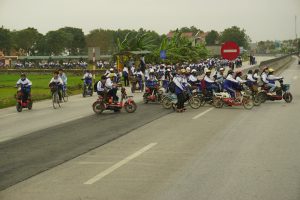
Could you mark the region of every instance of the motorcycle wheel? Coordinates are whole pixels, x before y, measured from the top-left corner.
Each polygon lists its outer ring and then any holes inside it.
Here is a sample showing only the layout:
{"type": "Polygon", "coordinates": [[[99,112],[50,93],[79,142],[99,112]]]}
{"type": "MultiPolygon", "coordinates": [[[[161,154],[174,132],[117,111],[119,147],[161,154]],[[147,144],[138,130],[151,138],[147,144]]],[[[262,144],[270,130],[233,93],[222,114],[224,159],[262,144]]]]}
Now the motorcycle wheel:
{"type": "Polygon", "coordinates": [[[167,109],[171,109],[172,107],[172,102],[170,98],[166,97],[164,99],[163,97],[162,104],[163,108],[167,109]]]}
{"type": "Polygon", "coordinates": [[[103,102],[101,102],[97,101],[93,103],[92,108],[93,106],[93,110],[96,114],[100,114],[105,110],[105,106],[103,102]]]}
{"type": "Polygon", "coordinates": [[[33,104],[31,100],[28,104],[27,108],[30,110],[32,109],[32,106],[33,104]]]}
{"type": "Polygon", "coordinates": [[[143,101],[146,105],[149,101],[148,100],[148,95],[145,93],[143,96],[143,101]]]}
{"type": "Polygon", "coordinates": [[[126,112],[131,113],[135,112],[137,108],[137,106],[135,102],[130,102],[132,103],[126,103],[124,106],[124,107],[126,111],[126,112]]]}
{"type": "Polygon", "coordinates": [[[254,106],[253,100],[249,98],[244,98],[243,103],[244,108],[248,110],[251,110],[254,106]]]}
{"type": "Polygon", "coordinates": [[[260,96],[256,95],[254,95],[253,98],[253,102],[254,106],[260,106],[261,105],[261,101],[260,96]]]}
{"type": "Polygon", "coordinates": [[[17,103],[16,106],[16,108],[18,112],[22,112],[22,105],[19,103],[17,103]]]}
{"type": "Polygon", "coordinates": [[[191,108],[196,109],[200,108],[201,106],[201,102],[200,98],[196,97],[192,97],[189,99],[189,103],[191,107],[191,108]]]}
{"type": "Polygon", "coordinates": [[[260,99],[261,103],[265,103],[267,99],[267,94],[263,92],[259,92],[257,95],[258,98],[260,99]]]}
{"type": "Polygon", "coordinates": [[[214,98],[213,101],[213,105],[217,108],[222,108],[224,105],[224,103],[222,99],[218,98],[214,98]]]}
{"type": "Polygon", "coordinates": [[[206,104],[205,97],[202,95],[197,97],[199,98],[201,102],[201,106],[204,106],[206,104]]]}
{"type": "Polygon", "coordinates": [[[291,93],[289,92],[288,92],[284,94],[283,97],[283,98],[286,102],[287,103],[291,103],[293,99],[293,97],[291,93]]]}

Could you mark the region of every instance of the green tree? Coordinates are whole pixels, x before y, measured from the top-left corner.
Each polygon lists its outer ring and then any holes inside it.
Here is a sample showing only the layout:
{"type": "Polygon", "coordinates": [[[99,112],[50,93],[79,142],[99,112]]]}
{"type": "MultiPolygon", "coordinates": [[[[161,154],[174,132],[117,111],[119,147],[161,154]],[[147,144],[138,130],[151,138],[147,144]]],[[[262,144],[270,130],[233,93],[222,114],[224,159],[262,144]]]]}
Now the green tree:
{"type": "Polygon", "coordinates": [[[61,31],[62,31],[69,35],[70,39],[69,38],[68,42],[65,47],[68,49],[71,55],[78,55],[83,52],[84,49],[86,45],[85,41],[85,37],[83,32],[82,29],[70,27],[65,27],[58,30],[61,31]]]}
{"type": "Polygon", "coordinates": [[[0,50],[4,52],[5,55],[10,55],[10,50],[11,50],[13,45],[11,33],[9,29],[6,29],[2,26],[0,29],[0,50]]]}
{"type": "Polygon", "coordinates": [[[219,41],[219,37],[220,37],[218,32],[214,30],[211,30],[207,35],[205,38],[205,41],[207,45],[217,45],[215,44],[219,41]]]}
{"type": "Polygon", "coordinates": [[[226,29],[221,33],[220,40],[222,43],[228,41],[232,41],[237,43],[240,47],[244,47],[246,50],[249,46],[249,42],[251,42],[250,38],[246,33],[244,29],[240,29],[239,27],[235,26],[226,29]]]}
{"type": "Polygon", "coordinates": [[[46,53],[49,54],[59,55],[63,53],[63,52],[66,48],[72,41],[72,35],[61,30],[56,30],[58,31],[49,31],[45,36],[45,42],[47,49],[46,48],[46,53]]]}
{"type": "Polygon", "coordinates": [[[28,27],[29,28],[14,32],[13,34],[13,38],[15,46],[15,48],[17,51],[22,50],[24,50],[26,54],[30,54],[29,55],[33,54],[36,48],[37,41],[41,39],[42,35],[42,34],[37,31],[37,29],[28,27]]]}

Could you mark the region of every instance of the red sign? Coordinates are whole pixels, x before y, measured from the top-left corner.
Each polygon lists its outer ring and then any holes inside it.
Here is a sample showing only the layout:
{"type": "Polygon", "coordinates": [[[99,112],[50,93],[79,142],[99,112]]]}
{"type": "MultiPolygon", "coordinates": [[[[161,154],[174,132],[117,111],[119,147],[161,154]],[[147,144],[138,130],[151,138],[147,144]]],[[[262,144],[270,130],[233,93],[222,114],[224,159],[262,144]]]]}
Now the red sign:
{"type": "Polygon", "coordinates": [[[223,59],[232,60],[236,59],[238,57],[240,53],[240,49],[238,45],[234,42],[229,41],[229,42],[224,43],[221,48],[221,54],[223,58],[223,59]]]}

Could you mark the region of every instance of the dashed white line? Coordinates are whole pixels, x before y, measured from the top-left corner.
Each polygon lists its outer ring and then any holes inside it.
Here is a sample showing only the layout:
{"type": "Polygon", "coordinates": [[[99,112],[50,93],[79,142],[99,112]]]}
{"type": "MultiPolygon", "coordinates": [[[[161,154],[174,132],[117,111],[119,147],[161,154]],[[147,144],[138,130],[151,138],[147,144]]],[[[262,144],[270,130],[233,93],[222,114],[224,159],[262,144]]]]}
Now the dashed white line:
{"type": "Polygon", "coordinates": [[[142,154],[150,149],[156,145],[158,144],[156,143],[152,143],[144,147],[138,151],[122,160],[104,171],[98,174],[94,177],[90,179],[83,184],[88,185],[89,185],[93,184],[111,173],[129,162],[142,154]]]}
{"type": "Polygon", "coordinates": [[[193,117],[192,119],[197,119],[202,116],[214,109],[215,108],[210,108],[205,111],[193,117]]]}

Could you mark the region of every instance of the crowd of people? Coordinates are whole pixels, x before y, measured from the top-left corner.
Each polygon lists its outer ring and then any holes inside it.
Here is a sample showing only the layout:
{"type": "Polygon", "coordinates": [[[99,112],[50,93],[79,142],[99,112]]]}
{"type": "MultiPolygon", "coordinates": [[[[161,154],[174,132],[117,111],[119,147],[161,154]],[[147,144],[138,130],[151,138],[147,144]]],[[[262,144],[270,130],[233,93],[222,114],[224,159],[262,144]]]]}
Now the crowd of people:
{"type": "Polygon", "coordinates": [[[26,62],[28,61],[24,62],[16,62],[13,66],[14,68],[19,69],[39,68],[42,69],[57,69],[61,68],[68,69],[72,69],[76,68],[85,69],[88,67],[88,63],[84,61],[72,62],[73,61],[65,62],[56,62],[52,61],[48,62],[40,62],[36,64],[36,63],[30,61],[26,62]]]}

